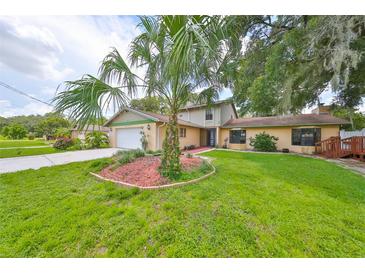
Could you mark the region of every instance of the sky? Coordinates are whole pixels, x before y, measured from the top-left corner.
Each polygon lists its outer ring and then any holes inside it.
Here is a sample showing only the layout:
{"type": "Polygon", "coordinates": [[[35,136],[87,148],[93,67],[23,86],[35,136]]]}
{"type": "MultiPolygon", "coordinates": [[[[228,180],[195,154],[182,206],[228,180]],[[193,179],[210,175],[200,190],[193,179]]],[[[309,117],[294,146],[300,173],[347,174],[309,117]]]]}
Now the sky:
{"type": "MultiPolygon", "coordinates": [[[[52,99],[58,87],[63,81],[79,79],[84,74],[96,75],[101,61],[112,47],[116,47],[122,55],[126,57],[129,43],[139,32],[137,25],[137,18],[129,16],[47,16],[15,17],[0,17],[0,80],[43,101],[48,101],[52,99]]],[[[6,117],[25,114],[42,114],[52,111],[51,107],[15,93],[0,86],[0,116],[6,117]]]]}
{"type": "MultiPolygon", "coordinates": [[[[133,16],[24,16],[20,17],[12,16],[0,16],[0,81],[1,81],[44,101],[50,101],[55,94],[58,86],[65,81],[79,79],[85,74],[96,75],[101,61],[112,47],[116,47],[124,58],[127,58],[128,46],[131,41],[139,32],[137,25],[138,18],[133,16]]],[[[0,86],[0,116],[6,117],[18,115],[43,114],[52,111],[52,107],[30,99],[0,86]]],[[[230,90],[226,89],[221,92],[221,99],[231,96],[230,90]]],[[[329,92],[322,95],[324,102],[329,102],[332,96],[329,92]]]]}

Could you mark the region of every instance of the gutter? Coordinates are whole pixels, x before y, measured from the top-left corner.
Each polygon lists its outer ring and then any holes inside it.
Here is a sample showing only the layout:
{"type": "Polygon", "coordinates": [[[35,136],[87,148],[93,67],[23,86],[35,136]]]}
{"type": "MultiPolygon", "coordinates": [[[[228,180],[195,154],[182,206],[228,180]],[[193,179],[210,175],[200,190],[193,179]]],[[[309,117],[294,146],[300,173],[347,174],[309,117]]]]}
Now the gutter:
{"type": "Polygon", "coordinates": [[[318,123],[314,124],[300,124],[294,125],[290,124],[286,125],[261,125],[255,126],[239,125],[232,125],[224,126],[223,124],[222,128],[228,128],[226,129],[233,128],[262,128],[281,127],[293,127],[312,126],[321,126],[332,125],[336,125],[349,124],[347,123],[318,123]]]}

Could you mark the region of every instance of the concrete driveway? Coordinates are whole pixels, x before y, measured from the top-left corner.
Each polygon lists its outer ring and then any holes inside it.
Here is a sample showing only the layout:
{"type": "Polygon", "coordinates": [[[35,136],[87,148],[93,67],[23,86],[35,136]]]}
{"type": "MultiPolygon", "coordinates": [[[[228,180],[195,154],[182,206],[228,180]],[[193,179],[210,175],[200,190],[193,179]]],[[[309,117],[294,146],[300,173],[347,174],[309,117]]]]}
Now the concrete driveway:
{"type": "Polygon", "coordinates": [[[114,148],[107,148],[105,149],[98,149],[79,151],[73,151],[61,153],[48,154],[32,156],[17,157],[11,158],[4,158],[0,159],[0,173],[16,172],[17,171],[29,169],[38,169],[42,167],[51,166],[83,161],[96,159],[100,158],[111,157],[115,153],[122,149],[114,148]]]}

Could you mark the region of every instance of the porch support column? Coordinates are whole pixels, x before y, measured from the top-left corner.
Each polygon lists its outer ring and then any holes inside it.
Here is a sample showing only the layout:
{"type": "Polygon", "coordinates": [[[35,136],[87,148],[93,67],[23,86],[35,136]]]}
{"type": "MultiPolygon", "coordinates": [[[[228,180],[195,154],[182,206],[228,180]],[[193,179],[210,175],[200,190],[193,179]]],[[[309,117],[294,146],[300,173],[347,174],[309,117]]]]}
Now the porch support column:
{"type": "Polygon", "coordinates": [[[220,132],[220,128],[218,126],[216,129],[216,145],[220,146],[220,141],[219,143],[220,139],[219,141],[220,132]]]}

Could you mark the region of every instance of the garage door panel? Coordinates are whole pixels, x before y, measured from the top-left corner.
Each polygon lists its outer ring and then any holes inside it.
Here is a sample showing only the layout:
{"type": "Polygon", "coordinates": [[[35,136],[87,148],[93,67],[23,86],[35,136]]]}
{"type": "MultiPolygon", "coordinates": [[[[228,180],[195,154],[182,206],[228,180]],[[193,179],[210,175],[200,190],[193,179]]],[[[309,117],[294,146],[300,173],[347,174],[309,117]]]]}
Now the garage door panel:
{"type": "Polygon", "coordinates": [[[125,128],[117,129],[116,134],[116,141],[117,147],[121,148],[134,149],[140,149],[142,148],[140,138],[141,140],[141,134],[142,128],[137,127],[139,128],[125,128]]]}

